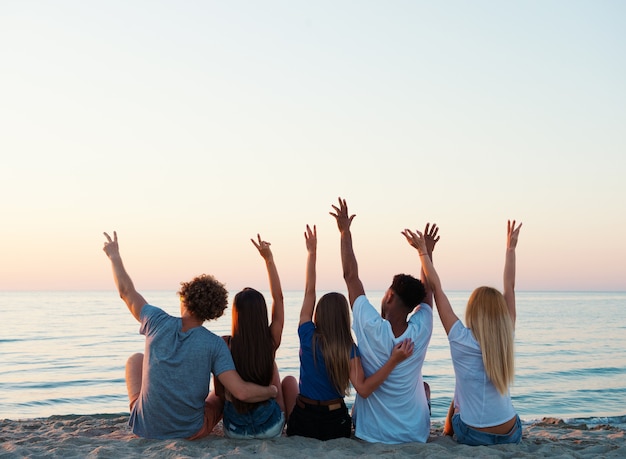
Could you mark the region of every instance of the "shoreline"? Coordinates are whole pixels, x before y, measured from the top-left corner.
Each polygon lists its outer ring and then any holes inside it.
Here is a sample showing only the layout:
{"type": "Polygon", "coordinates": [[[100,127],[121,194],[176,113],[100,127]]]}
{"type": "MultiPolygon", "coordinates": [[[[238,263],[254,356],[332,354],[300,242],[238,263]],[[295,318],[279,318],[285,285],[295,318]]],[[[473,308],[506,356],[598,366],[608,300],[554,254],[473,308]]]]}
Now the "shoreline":
{"type": "Polygon", "coordinates": [[[466,457],[471,456],[514,457],[626,457],[626,429],[605,424],[589,427],[585,424],[569,423],[557,418],[546,418],[523,426],[523,437],[520,445],[506,445],[473,447],[459,444],[449,437],[443,436],[440,424],[434,422],[428,442],[393,445],[367,443],[354,438],[323,441],[301,437],[281,437],[269,440],[233,440],[224,438],[221,421],[209,437],[197,441],[179,440],[147,440],[135,436],[128,430],[128,414],[96,414],[92,415],[65,415],[15,421],[6,419],[0,421],[0,458],[43,457],[126,457],[139,456],[151,458],[172,457],[217,457],[238,456],[301,458],[317,456],[330,457],[402,457],[410,455],[414,457],[466,457]]]}

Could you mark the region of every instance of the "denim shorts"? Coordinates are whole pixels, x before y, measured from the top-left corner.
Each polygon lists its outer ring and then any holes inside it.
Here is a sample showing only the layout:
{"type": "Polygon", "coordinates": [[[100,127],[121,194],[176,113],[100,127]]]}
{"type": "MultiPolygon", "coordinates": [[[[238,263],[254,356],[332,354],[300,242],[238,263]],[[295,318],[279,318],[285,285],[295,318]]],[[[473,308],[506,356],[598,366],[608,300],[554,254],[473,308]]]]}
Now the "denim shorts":
{"type": "Polygon", "coordinates": [[[285,422],[285,416],[274,398],[267,402],[259,405],[254,409],[246,413],[239,413],[230,401],[225,401],[223,422],[224,434],[226,437],[234,439],[265,439],[279,437],[282,433],[285,422]]]}
{"type": "Polygon", "coordinates": [[[520,443],[522,436],[522,428],[520,419],[517,414],[515,424],[509,433],[505,434],[495,434],[477,430],[469,426],[462,421],[458,412],[452,416],[452,425],[457,442],[464,444],[473,446],[486,445],[509,444],[515,444],[520,443]]]}

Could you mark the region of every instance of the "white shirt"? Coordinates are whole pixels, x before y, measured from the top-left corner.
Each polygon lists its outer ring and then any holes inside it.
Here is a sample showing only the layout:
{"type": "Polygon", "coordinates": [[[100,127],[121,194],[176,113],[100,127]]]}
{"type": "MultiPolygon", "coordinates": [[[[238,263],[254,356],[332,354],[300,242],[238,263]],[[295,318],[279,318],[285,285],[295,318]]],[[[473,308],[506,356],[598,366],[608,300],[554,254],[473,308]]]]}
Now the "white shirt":
{"type": "Polygon", "coordinates": [[[459,319],[451,328],[448,336],[456,379],[454,399],[462,421],[468,425],[475,427],[490,427],[502,424],[514,417],[516,413],[513,407],[509,391],[505,395],[500,394],[488,377],[485,371],[481,350],[470,329],[466,329],[459,319]]]}
{"type": "Polygon", "coordinates": [[[365,441],[392,444],[412,442],[426,442],[430,433],[430,416],[422,378],[422,367],[432,332],[433,324],[432,308],[428,304],[422,303],[417,311],[409,318],[407,330],[400,336],[396,338],[388,321],[382,318],[363,294],[355,300],[353,307],[353,328],[361,355],[361,360],[366,378],[371,375],[387,362],[395,345],[407,338],[413,339],[414,347],[413,355],[397,365],[384,383],[365,400],[357,394],[355,402],[355,436],[365,441]]]}

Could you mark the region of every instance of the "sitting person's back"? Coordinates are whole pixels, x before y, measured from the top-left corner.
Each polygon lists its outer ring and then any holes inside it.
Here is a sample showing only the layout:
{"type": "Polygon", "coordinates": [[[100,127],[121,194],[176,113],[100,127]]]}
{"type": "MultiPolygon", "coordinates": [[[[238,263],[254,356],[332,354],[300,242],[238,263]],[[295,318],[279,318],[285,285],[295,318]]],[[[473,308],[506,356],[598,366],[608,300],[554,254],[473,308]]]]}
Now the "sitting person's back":
{"type": "MultiPolygon", "coordinates": [[[[344,278],[353,312],[353,328],[361,354],[362,365],[366,376],[373,374],[385,362],[394,346],[405,339],[412,339],[414,346],[413,355],[399,365],[377,389],[366,400],[357,395],[353,414],[355,418],[355,436],[366,441],[394,444],[409,442],[426,442],[430,433],[430,416],[427,397],[421,371],[427,348],[431,337],[433,324],[431,303],[432,293],[429,287],[414,277],[403,274],[395,276],[392,284],[383,297],[380,315],[367,299],[358,272],[358,267],[353,248],[350,226],[355,216],[349,215],[346,201],[340,198],[338,206],[333,206],[335,217],[341,237],[341,256],[344,278]],[[406,320],[413,311],[411,318],[406,320]]],[[[434,241],[429,250],[434,249],[434,241]]]]}
{"type": "MultiPolygon", "coordinates": [[[[246,402],[238,399],[227,391],[223,392],[218,384],[216,387],[225,400],[223,422],[225,436],[230,438],[245,439],[255,438],[260,439],[277,437],[281,435],[288,414],[285,409],[284,394],[275,360],[275,354],[281,342],[284,322],[284,303],[280,280],[269,242],[264,242],[258,234],[258,242],[251,240],[265,261],[268,274],[272,299],[271,323],[268,322],[268,308],[263,295],[255,289],[246,288],[236,294],[233,302],[232,321],[232,335],[225,338],[231,351],[237,371],[245,381],[267,386],[273,382],[279,390],[276,399],[253,403],[246,402]]],[[[294,398],[297,390],[295,378],[291,377],[284,382],[288,398],[294,398]]]]}
{"type": "Polygon", "coordinates": [[[287,434],[316,438],[322,440],[351,436],[352,424],[344,399],[349,394],[350,383],[361,397],[368,398],[400,363],[413,354],[413,346],[411,340],[403,340],[395,346],[390,346],[388,355],[380,367],[366,377],[361,361],[359,351],[353,340],[350,330],[350,310],[346,297],[339,293],[326,293],[315,306],[316,261],[317,239],[315,226],[311,229],[308,225],[305,235],[308,254],[307,261],[305,292],[298,330],[300,341],[300,391],[288,423],[287,434]]]}
{"type": "Polygon", "coordinates": [[[160,439],[183,438],[194,440],[209,435],[222,416],[223,403],[216,395],[209,395],[211,373],[228,390],[237,397],[251,403],[264,401],[277,395],[277,388],[272,385],[261,386],[242,380],[237,373],[229,351],[221,339],[202,326],[204,322],[220,317],[227,305],[227,292],[224,285],[211,276],[201,275],[188,282],[182,282],[179,293],[181,317],[177,319],[156,307],[150,305],[136,289],[124,266],[120,255],[117,234],[112,238],[105,232],[106,240],[103,249],[111,262],[115,284],[122,299],[135,319],[141,323],[140,333],[146,336],[145,353],[134,353],[126,363],[126,381],[131,413],[129,423],[136,434],[143,437],[160,439]]]}
{"type": "Polygon", "coordinates": [[[415,314],[410,318],[405,332],[396,338],[388,321],[380,316],[364,295],[357,298],[353,307],[353,328],[359,347],[363,367],[366,376],[372,374],[385,363],[389,356],[389,349],[408,338],[414,342],[414,354],[398,365],[376,391],[364,398],[357,394],[355,401],[355,436],[366,441],[386,443],[426,442],[430,433],[430,418],[428,402],[422,377],[422,367],[432,331],[433,321],[431,307],[423,302],[415,314]]]}
{"type": "Polygon", "coordinates": [[[181,331],[181,319],[169,315],[157,307],[146,305],[141,309],[141,322],[140,333],[146,336],[145,357],[147,364],[142,380],[141,392],[132,407],[129,422],[134,434],[146,438],[162,439],[177,438],[190,438],[200,431],[204,424],[205,402],[208,395],[211,373],[218,375],[226,371],[234,369],[228,350],[221,338],[203,327],[194,327],[185,332],[181,331]]]}

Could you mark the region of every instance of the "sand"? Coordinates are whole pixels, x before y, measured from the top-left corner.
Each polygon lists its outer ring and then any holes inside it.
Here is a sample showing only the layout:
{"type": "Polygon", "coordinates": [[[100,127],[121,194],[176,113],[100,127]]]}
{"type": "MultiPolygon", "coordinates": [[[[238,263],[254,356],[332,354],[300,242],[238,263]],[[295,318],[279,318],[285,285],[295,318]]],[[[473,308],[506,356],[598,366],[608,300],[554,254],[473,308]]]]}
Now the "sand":
{"type": "Polygon", "coordinates": [[[299,437],[283,437],[271,440],[230,440],[223,436],[220,423],[209,437],[193,442],[185,440],[148,440],[135,437],[127,427],[128,416],[123,414],[110,415],[79,415],[57,416],[40,419],[0,421],[0,458],[21,458],[52,457],[75,458],[111,458],[132,457],[165,458],[249,457],[264,458],[283,457],[292,459],[315,457],[334,458],[357,457],[369,458],[430,457],[466,457],[475,456],[495,458],[506,457],[550,457],[571,458],[626,457],[625,430],[610,426],[588,428],[584,425],[570,425],[558,419],[546,418],[539,422],[524,426],[523,441],[518,445],[469,447],[455,443],[451,438],[442,436],[440,427],[434,424],[428,444],[413,443],[401,445],[370,444],[354,439],[338,439],[325,442],[299,437]]]}

